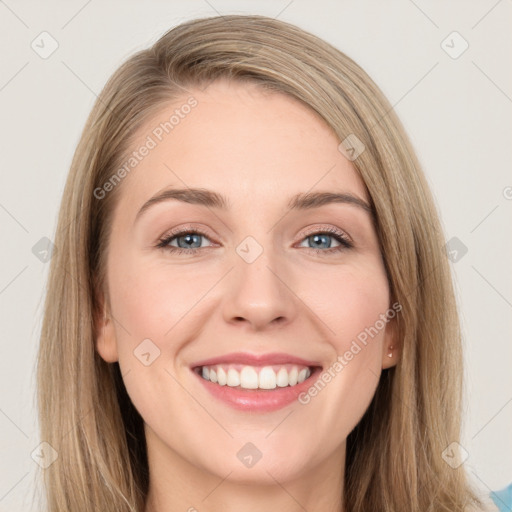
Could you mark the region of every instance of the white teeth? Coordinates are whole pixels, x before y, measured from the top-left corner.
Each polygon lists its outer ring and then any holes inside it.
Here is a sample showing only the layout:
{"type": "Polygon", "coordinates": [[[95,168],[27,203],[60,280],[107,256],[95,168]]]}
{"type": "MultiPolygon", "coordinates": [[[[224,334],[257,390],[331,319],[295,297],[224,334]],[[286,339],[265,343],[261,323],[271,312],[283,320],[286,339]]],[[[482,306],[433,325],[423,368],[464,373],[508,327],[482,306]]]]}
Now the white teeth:
{"type": "Polygon", "coordinates": [[[273,369],[267,366],[268,367],[264,367],[260,370],[259,377],[259,387],[262,389],[274,389],[276,386],[276,375],[273,369]]]}
{"type": "Polygon", "coordinates": [[[276,383],[278,387],[285,387],[289,385],[289,380],[288,373],[285,368],[282,368],[278,371],[276,379],[276,383]]]}
{"type": "Polygon", "coordinates": [[[290,386],[293,386],[297,384],[298,373],[298,369],[295,367],[289,372],[288,377],[288,382],[290,386]]]}
{"type": "Polygon", "coordinates": [[[249,366],[245,366],[240,373],[240,387],[247,389],[258,389],[258,375],[255,370],[255,369],[249,366]]]}
{"type": "Polygon", "coordinates": [[[308,376],[309,369],[303,369],[299,372],[297,382],[300,383],[302,383],[309,375],[308,376]]]}
{"type": "Polygon", "coordinates": [[[231,387],[236,387],[240,385],[240,376],[239,372],[234,369],[229,369],[227,375],[227,385],[231,387]]]}
{"type": "Polygon", "coordinates": [[[227,381],[227,378],[226,373],[222,367],[218,367],[217,372],[217,376],[218,384],[224,386],[222,385],[226,385],[227,381]]]}
{"type": "Polygon", "coordinates": [[[242,367],[240,371],[228,365],[223,366],[219,365],[210,367],[204,366],[201,370],[201,374],[204,379],[222,386],[235,387],[240,387],[244,389],[260,389],[271,390],[277,388],[283,388],[289,386],[294,386],[306,380],[311,374],[311,370],[307,368],[288,365],[280,367],[278,366],[267,366],[260,368],[249,366],[242,367]]]}

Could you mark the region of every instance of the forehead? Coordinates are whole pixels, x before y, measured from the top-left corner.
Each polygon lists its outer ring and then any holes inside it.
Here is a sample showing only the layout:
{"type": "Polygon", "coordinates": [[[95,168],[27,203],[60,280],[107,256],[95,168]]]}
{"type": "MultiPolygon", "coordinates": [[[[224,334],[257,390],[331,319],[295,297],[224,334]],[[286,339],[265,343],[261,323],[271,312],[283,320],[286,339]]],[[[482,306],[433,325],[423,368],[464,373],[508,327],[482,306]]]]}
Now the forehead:
{"type": "Polygon", "coordinates": [[[281,93],[267,91],[253,84],[219,80],[203,90],[191,89],[189,94],[164,106],[139,131],[131,150],[136,151],[144,145],[153,146],[134,168],[123,184],[124,192],[134,206],[164,187],[201,187],[218,192],[230,198],[230,204],[249,201],[270,206],[274,203],[280,207],[294,194],[318,190],[350,192],[368,200],[366,188],[351,162],[338,150],[339,140],[333,131],[318,114],[297,100],[281,93]],[[183,106],[196,103],[191,109],[183,106]],[[168,122],[174,114],[173,123],[168,122]]]}

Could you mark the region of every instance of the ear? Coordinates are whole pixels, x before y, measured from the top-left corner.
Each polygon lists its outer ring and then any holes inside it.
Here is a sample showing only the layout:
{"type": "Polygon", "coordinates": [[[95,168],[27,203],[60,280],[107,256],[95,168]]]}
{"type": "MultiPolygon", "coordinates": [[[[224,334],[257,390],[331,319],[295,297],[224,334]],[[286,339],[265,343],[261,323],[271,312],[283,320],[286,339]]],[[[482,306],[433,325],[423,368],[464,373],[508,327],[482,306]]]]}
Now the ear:
{"type": "Polygon", "coordinates": [[[116,341],[114,325],[103,291],[99,291],[97,294],[97,307],[94,315],[95,335],[95,346],[97,351],[106,362],[111,363],[118,361],[117,341],[116,341]]]}
{"type": "Polygon", "coordinates": [[[388,321],[385,328],[385,333],[382,348],[382,368],[387,369],[395,366],[400,358],[402,348],[398,338],[398,329],[397,316],[388,321]]]}

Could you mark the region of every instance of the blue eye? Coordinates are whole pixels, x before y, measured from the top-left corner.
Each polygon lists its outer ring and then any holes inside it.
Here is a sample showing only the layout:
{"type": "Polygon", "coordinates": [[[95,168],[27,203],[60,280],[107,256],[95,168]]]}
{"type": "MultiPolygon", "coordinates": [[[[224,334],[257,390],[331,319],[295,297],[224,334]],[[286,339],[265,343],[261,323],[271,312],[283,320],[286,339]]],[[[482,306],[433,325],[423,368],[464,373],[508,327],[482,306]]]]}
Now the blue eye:
{"type": "Polygon", "coordinates": [[[201,248],[201,237],[206,237],[206,235],[196,230],[188,229],[173,234],[160,240],[158,247],[180,254],[187,252],[188,253],[194,253],[201,248]],[[175,240],[178,246],[171,245],[175,240]]]}
{"type": "MultiPolygon", "coordinates": [[[[208,239],[207,235],[195,229],[186,229],[171,234],[161,239],[157,245],[158,248],[162,248],[176,254],[182,254],[195,255],[201,249],[211,248],[211,246],[202,246],[201,241],[202,237],[208,239]],[[178,245],[170,245],[175,242],[178,245]]],[[[314,232],[306,236],[303,240],[312,243],[314,247],[303,247],[316,253],[324,255],[349,249],[353,247],[352,243],[344,233],[335,229],[330,228],[326,230],[314,232]],[[335,239],[339,245],[332,247],[332,243],[330,239],[335,239]]]]}
{"type": "Polygon", "coordinates": [[[204,236],[204,235],[194,232],[188,232],[184,234],[179,236],[174,236],[170,239],[169,243],[172,241],[176,240],[177,244],[179,248],[184,248],[188,249],[190,248],[195,249],[201,247],[201,242],[200,238],[204,236]],[[183,245],[180,244],[181,240],[183,245]]]}
{"type": "Polygon", "coordinates": [[[350,248],[352,245],[345,236],[340,234],[337,231],[333,233],[329,232],[320,232],[309,235],[303,240],[308,241],[313,244],[313,247],[307,247],[319,252],[328,252],[350,248]],[[330,239],[335,239],[339,246],[331,247],[332,243],[330,239]],[[320,249],[321,246],[324,246],[325,250],[320,249]]]}

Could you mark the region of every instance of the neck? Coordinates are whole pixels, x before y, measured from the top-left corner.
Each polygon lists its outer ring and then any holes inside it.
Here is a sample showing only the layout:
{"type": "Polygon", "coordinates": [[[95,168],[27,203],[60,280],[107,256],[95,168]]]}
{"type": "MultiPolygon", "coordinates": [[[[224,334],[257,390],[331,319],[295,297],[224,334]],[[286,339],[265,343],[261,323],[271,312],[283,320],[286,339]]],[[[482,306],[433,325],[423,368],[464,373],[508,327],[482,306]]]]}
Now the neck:
{"type": "Polygon", "coordinates": [[[279,468],[260,468],[262,478],[235,478],[236,470],[228,471],[226,475],[217,475],[190,463],[169,448],[156,447],[148,442],[148,458],[150,474],[150,487],[144,512],[212,512],[220,510],[224,512],[255,512],[263,510],[282,510],[288,512],[344,512],[342,503],[345,457],[345,443],[328,459],[313,467],[297,472],[293,478],[284,478],[279,475],[279,468]]]}

